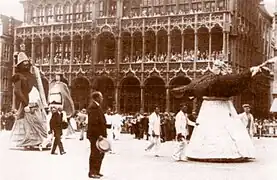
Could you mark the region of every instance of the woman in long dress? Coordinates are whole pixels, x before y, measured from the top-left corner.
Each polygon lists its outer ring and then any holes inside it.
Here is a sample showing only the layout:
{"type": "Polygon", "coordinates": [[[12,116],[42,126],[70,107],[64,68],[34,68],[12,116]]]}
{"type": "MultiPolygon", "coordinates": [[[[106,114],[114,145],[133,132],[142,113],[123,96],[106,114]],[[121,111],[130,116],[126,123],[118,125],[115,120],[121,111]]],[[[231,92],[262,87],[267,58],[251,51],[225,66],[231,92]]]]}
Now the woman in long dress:
{"type": "Polygon", "coordinates": [[[72,115],[73,115],[75,110],[74,108],[74,104],[69,92],[68,83],[64,77],[63,79],[63,75],[61,72],[57,72],[54,80],[50,83],[49,94],[49,99],[48,97],[49,104],[53,103],[55,100],[56,94],[61,94],[62,100],[62,110],[64,114],[65,114],[68,121],[68,127],[65,131],[67,132],[63,133],[67,136],[65,137],[70,137],[75,135],[75,132],[73,128],[70,123],[70,119],[72,115]]]}
{"type": "Polygon", "coordinates": [[[229,161],[251,159],[255,158],[255,149],[247,130],[239,118],[237,113],[230,98],[240,93],[245,90],[251,81],[252,77],[262,70],[261,66],[253,67],[246,71],[238,74],[231,74],[226,65],[220,61],[214,62],[213,73],[206,75],[199,79],[192,81],[189,85],[173,89],[173,92],[178,96],[182,95],[187,96],[193,96],[197,98],[203,98],[203,102],[196,122],[200,124],[195,128],[191,138],[190,142],[185,155],[190,159],[194,160],[217,161],[229,161]]]}
{"type": "Polygon", "coordinates": [[[13,127],[11,135],[11,142],[12,147],[19,147],[30,148],[37,147],[43,144],[47,138],[47,125],[46,115],[42,101],[42,93],[39,92],[39,82],[40,77],[31,73],[30,70],[32,66],[28,58],[24,52],[19,52],[21,53],[15,54],[16,66],[16,73],[13,75],[12,80],[14,86],[14,90],[17,104],[18,104],[17,111],[16,120],[13,127]]]}

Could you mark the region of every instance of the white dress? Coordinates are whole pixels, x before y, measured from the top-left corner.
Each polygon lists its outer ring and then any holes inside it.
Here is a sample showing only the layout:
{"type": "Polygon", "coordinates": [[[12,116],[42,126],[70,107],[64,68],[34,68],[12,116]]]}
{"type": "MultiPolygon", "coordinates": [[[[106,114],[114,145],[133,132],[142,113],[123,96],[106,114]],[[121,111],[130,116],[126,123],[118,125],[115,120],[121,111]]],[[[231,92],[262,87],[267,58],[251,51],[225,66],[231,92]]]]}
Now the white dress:
{"type": "Polygon", "coordinates": [[[204,98],[197,120],[198,126],[195,127],[189,144],[187,148],[186,155],[188,158],[196,160],[203,160],[216,161],[220,160],[227,161],[238,160],[251,159],[255,158],[254,152],[255,150],[251,139],[246,129],[243,124],[239,118],[237,113],[233,105],[232,101],[225,98],[204,98]]]}

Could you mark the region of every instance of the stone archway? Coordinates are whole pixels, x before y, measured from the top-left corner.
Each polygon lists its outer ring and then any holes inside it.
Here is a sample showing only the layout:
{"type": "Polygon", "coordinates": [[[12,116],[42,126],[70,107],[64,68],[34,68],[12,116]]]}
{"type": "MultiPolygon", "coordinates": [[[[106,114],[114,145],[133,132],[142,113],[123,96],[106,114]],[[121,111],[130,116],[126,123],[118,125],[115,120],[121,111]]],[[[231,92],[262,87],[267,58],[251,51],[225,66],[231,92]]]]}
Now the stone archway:
{"type": "Polygon", "coordinates": [[[140,83],[138,79],[134,77],[127,77],[122,80],[120,88],[120,102],[119,100],[120,106],[120,111],[124,113],[135,113],[139,112],[141,103],[140,104],[141,98],[140,83]]]}
{"type": "Polygon", "coordinates": [[[165,110],[166,98],[166,92],[165,83],[162,78],[154,76],[147,79],[146,80],[144,86],[145,90],[144,88],[144,108],[145,112],[151,112],[154,110],[155,106],[158,106],[160,108],[161,112],[164,112],[165,110]]]}
{"type": "Polygon", "coordinates": [[[78,77],[72,81],[71,92],[71,94],[74,104],[76,110],[80,110],[83,108],[87,108],[87,107],[89,103],[90,85],[89,81],[87,78],[83,77],[78,77]]]}
{"type": "MultiPolygon", "coordinates": [[[[192,101],[188,100],[190,99],[178,98],[173,95],[171,95],[170,98],[170,112],[178,113],[177,112],[179,111],[181,103],[186,103],[189,107],[190,110],[192,107],[192,101]]],[[[180,86],[187,85],[192,81],[187,77],[183,76],[178,76],[174,78],[170,81],[170,89],[172,89],[180,86]]]]}

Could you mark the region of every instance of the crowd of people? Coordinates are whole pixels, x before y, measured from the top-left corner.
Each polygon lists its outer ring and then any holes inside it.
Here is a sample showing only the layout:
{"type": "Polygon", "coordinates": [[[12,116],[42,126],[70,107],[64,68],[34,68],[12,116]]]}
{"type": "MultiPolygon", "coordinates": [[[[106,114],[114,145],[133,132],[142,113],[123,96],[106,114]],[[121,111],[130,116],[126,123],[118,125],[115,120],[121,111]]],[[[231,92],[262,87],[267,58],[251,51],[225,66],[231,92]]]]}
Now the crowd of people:
{"type": "MultiPolygon", "coordinates": [[[[170,62],[187,62],[194,61],[195,59],[195,55],[194,50],[185,50],[183,55],[183,57],[181,53],[171,53],[170,62]]],[[[209,55],[208,51],[202,51],[204,52],[198,51],[197,54],[197,60],[201,61],[205,61],[209,60],[213,61],[218,60],[222,60],[226,59],[223,54],[222,51],[213,51],[210,58],[209,59],[209,55]]],[[[147,53],[144,58],[146,63],[161,62],[159,63],[166,62],[167,58],[167,54],[165,53],[160,54],[156,56],[155,54],[151,53],[147,53]]],[[[142,57],[139,53],[136,55],[134,55],[132,61],[129,55],[124,56],[123,61],[123,63],[141,63],[142,61],[142,57]]]]}

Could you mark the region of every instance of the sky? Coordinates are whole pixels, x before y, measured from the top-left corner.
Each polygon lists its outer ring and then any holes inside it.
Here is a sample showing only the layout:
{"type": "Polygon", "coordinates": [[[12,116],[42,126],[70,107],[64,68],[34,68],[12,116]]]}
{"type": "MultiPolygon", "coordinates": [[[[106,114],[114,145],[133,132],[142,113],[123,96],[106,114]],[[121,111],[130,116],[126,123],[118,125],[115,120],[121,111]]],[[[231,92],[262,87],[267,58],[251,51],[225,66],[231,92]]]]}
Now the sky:
{"type": "MultiPolygon", "coordinates": [[[[9,16],[13,16],[15,18],[23,21],[23,5],[21,4],[20,3],[21,0],[0,0],[0,14],[8,15],[9,16]]],[[[274,12],[275,4],[275,0],[264,0],[266,7],[271,14],[274,12]]]]}

